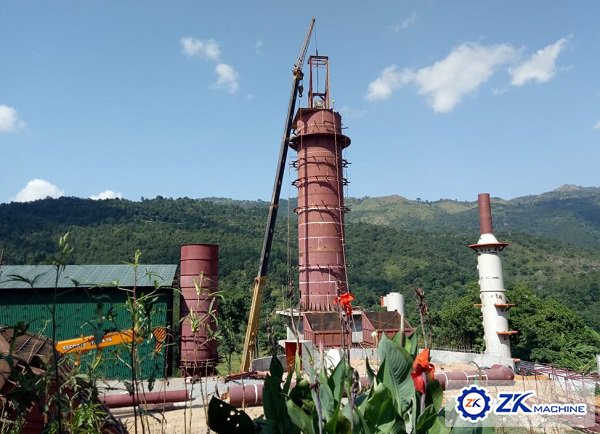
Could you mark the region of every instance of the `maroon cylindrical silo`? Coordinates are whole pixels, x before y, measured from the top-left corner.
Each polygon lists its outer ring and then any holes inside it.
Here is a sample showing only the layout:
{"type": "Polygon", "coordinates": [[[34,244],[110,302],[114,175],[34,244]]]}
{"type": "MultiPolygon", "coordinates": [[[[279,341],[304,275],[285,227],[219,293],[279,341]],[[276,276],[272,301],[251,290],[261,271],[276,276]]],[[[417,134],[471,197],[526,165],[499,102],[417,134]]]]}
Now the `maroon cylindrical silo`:
{"type": "Polygon", "coordinates": [[[180,341],[180,365],[185,376],[198,375],[202,376],[212,374],[218,361],[217,342],[214,337],[217,325],[216,320],[217,302],[214,296],[218,289],[218,261],[219,249],[218,245],[208,244],[189,244],[181,246],[180,277],[181,300],[180,309],[181,326],[180,341]]]}
{"type": "Polygon", "coordinates": [[[295,164],[298,172],[298,178],[294,183],[298,189],[298,206],[296,210],[298,217],[299,267],[299,284],[301,296],[301,308],[306,311],[331,311],[337,309],[334,305],[336,294],[347,292],[347,281],[345,257],[344,212],[343,186],[346,181],[343,175],[343,168],[346,163],[342,158],[342,150],[350,144],[350,139],[341,133],[341,116],[331,109],[299,109],[296,118],[296,135],[292,141],[291,147],[298,152],[295,164]]]}

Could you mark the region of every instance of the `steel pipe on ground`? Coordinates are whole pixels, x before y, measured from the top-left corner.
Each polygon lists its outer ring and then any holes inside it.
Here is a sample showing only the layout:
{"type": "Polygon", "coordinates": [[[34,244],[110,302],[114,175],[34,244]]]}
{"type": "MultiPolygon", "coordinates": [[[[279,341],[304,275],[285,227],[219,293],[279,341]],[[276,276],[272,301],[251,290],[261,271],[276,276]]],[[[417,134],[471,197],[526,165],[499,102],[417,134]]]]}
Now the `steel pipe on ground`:
{"type": "Polygon", "coordinates": [[[229,388],[229,402],[232,406],[236,407],[255,406],[262,405],[263,399],[263,394],[264,384],[258,383],[254,384],[237,385],[229,388]]]}
{"type": "Polygon", "coordinates": [[[99,400],[110,408],[130,407],[135,405],[146,404],[156,404],[189,401],[191,398],[188,390],[176,390],[172,391],[151,392],[138,395],[137,399],[132,395],[126,394],[104,395],[99,400]]]}
{"type": "MultiPolygon", "coordinates": [[[[510,368],[500,365],[493,365],[492,367],[476,371],[457,371],[439,372],[435,373],[435,379],[439,381],[443,390],[459,389],[474,383],[476,381],[479,383],[487,381],[502,382],[508,382],[514,380],[514,372],[510,368]]],[[[254,406],[262,405],[263,399],[263,384],[255,384],[237,385],[229,388],[229,402],[233,407],[254,406]]],[[[360,383],[364,387],[369,386],[369,381],[368,377],[360,377],[360,383]]]]}
{"type": "Polygon", "coordinates": [[[487,381],[493,381],[497,384],[499,382],[508,382],[514,380],[514,372],[508,367],[500,365],[493,365],[489,368],[483,369],[479,371],[459,371],[437,372],[435,374],[435,379],[439,381],[443,390],[459,389],[474,383],[476,381],[480,384],[484,383],[487,381]]]}

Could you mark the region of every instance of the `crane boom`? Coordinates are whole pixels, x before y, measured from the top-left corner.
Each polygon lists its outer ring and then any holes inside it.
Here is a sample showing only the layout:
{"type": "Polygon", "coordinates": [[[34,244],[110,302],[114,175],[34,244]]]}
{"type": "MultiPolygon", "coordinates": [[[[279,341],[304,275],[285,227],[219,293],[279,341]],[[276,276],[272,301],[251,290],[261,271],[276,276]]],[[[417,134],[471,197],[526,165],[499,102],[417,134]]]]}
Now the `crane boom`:
{"type": "Polygon", "coordinates": [[[270,256],[279,202],[281,187],[286,164],[288,147],[290,139],[297,96],[299,92],[300,83],[303,77],[302,69],[315,22],[315,18],[313,16],[293,69],[293,80],[284,131],[281,141],[280,150],[266,228],[263,243],[258,274],[254,281],[252,302],[245,336],[244,345],[240,369],[242,372],[250,370],[252,351],[252,344],[256,337],[258,328],[264,288],[270,256]]]}
{"type": "MultiPolygon", "coordinates": [[[[134,342],[134,334],[132,329],[123,330],[105,333],[97,342],[97,337],[93,335],[79,337],[56,342],[55,348],[60,354],[81,353],[93,350],[101,350],[109,346],[122,345],[134,342]]],[[[167,336],[167,329],[164,327],[157,327],[151,331],[155,339],[155,351],[160,352],[163,344],[167,336]]],[[[140,343],[144,340],[136,335],[135,342],[140,343]]]]}

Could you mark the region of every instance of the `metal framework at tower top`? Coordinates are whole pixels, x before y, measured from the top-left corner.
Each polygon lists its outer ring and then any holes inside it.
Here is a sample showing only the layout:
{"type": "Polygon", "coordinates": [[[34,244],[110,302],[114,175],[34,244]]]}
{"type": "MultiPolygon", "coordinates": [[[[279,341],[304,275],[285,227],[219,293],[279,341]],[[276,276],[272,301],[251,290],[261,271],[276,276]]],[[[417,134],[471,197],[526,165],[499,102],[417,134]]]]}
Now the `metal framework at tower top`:
{"type": "Polygon", "coordinates": [[[330,109],[329,75],[329,61],[327,56],[313,55],[309,57],[308,63],[310,67],[309,85],[308,108],[321,109],[330,109]],[[324,79],[321,79],[322,75],[324,75],[324,79]]]}

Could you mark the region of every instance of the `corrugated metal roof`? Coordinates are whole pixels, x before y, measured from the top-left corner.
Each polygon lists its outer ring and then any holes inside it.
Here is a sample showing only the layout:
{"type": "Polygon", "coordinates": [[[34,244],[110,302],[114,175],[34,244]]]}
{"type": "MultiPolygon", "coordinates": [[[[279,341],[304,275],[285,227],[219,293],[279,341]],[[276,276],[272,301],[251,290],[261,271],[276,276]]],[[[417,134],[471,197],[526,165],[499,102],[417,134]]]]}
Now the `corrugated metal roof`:
{"type": "MultiPolygon", "coordinates": [[[[149,265],[138,265],[137,276],[132,266],[124,264],[122,265],[67,265],[60,275],[57,288],[72,288],[78,286],[115,286],[115,282],[122,287],[133,287],[136,283],[138,287],[154,287],[156,282],[158,286],[168,286],[172,285],[178,265],[169,264],[149,265]]],[[[0,270],[0,289],[7,289],[30,288],[32,282],[34,288],[55,288],[56,267],[51,265],[4,265],[0,270]]]]}

